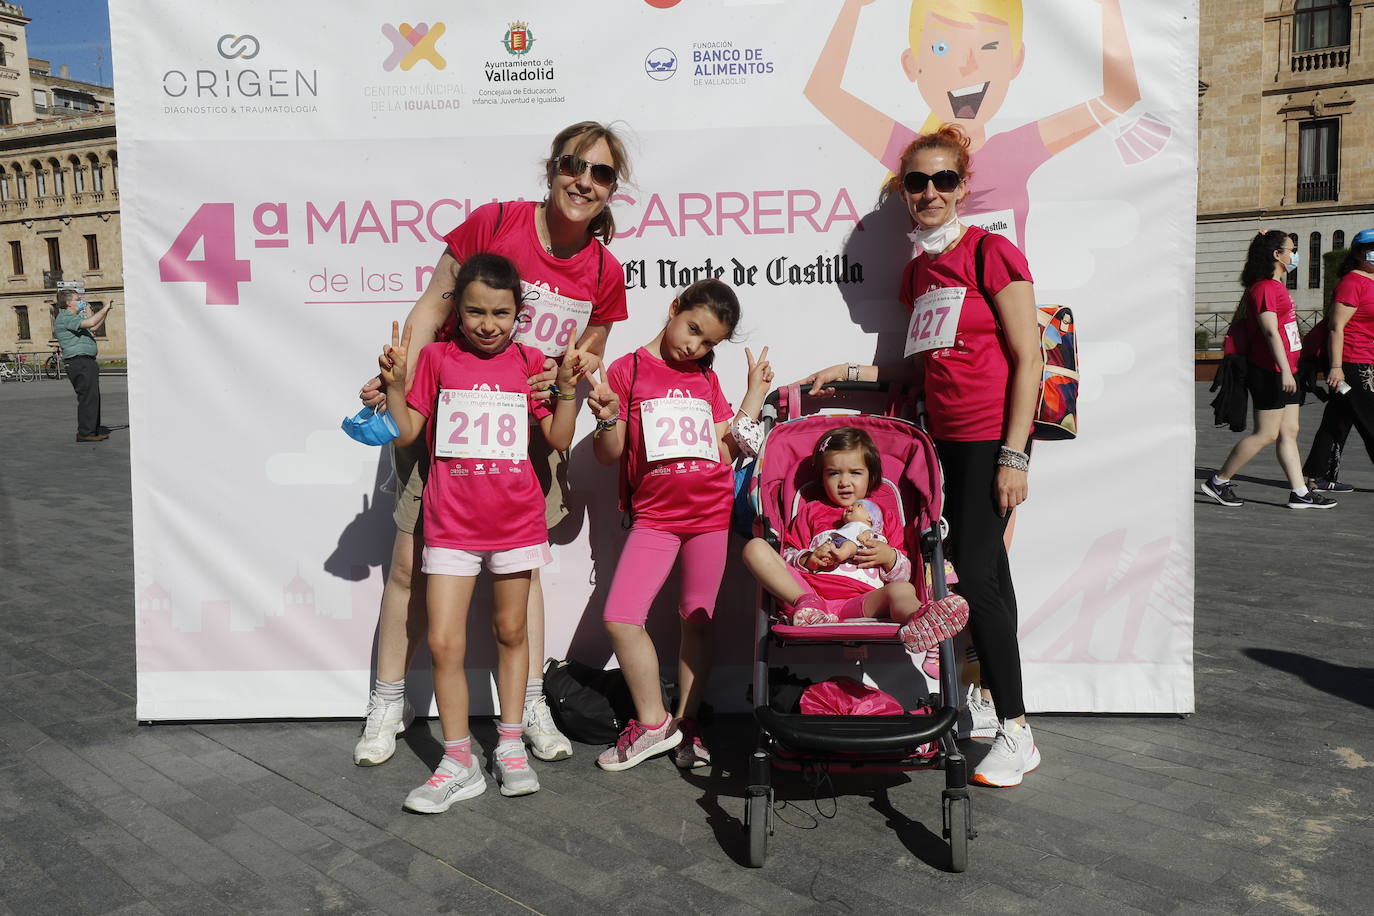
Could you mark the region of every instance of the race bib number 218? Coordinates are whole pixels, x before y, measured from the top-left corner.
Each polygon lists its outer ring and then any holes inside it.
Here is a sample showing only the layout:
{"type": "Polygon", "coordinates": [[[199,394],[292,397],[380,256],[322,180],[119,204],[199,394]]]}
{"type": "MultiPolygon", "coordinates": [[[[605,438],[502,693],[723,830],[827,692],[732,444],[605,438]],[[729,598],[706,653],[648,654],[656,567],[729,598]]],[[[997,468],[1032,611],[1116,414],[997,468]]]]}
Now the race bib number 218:
{"type": "Polygon", "coordinates": [[[442,389],[439,393],[435,422],[435,456],[443,458],[474,458],[518,461],[524,459],[528,451],[527,394],[485,390],[442,389]]]}

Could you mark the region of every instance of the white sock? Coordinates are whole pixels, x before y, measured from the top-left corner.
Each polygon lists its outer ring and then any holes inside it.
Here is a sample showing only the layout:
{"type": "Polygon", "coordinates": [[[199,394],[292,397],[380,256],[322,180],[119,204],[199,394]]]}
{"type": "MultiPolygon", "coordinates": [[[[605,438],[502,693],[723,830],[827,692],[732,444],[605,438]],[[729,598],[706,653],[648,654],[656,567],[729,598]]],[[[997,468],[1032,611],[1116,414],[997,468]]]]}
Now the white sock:
{"type": "Polygon", "coordinates": [[[1230,483],[1230,479],[1228,478],[1223,479],[1218,475],[1214,474],[1211,481],[1213,486],[1221,486],[1230,483]]]}
{"type": "Polygon", "coordinates": [[[1310,491],[1308,487],[1304,484],[1293,490],[1296,495],[1300,497],[1306,497],[1310,491]]]}

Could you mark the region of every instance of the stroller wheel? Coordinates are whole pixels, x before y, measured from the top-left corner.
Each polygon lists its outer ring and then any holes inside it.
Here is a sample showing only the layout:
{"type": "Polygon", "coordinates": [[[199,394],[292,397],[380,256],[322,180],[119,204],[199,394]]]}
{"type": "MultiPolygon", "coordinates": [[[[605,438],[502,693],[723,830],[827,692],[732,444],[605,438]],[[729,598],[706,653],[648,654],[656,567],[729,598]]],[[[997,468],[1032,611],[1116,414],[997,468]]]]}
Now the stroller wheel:
{"type": "Polygon", "coordinates": [[[754,868],[762,867],[766,858],[768,838],[770,831],[770,803],[771,789],[763,787],[751,787],[751,793],[748,797],[745,815],[745,825],[748,843],[748,866],[754,868]]]}
{"type": "Polygon", "coordinates": [[[970,829],[970,800],[966,794],[961,796],[945,796],[945,830],[950,844],[951,864],[951,871],[955,873],[964,873],[968,866],[968,853],[970,829]]]}

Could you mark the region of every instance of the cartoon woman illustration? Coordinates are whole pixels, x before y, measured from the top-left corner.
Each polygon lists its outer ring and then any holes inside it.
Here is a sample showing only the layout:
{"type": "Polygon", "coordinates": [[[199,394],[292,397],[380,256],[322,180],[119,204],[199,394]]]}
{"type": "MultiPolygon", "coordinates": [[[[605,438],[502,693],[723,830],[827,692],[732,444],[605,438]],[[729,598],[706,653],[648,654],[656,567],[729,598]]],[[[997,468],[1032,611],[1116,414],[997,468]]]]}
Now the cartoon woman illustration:
{"type": "MultiPolygon", "coordinates": [[[[1024,62],[1022,0],[912,0],[909,18],[909,48],[901,53],[901,66],[931,111],[919,133],[928,133],[944,123],[957,123],[971,139],[972,166],[979,176],[960,212],[966,221],[1007,236],[1014,244],[1023,245],[1029,204],[1026,184],[1031,174],[1050,157],[1117,119],[1141,99],[1119,0],[1092,0],[1101,6],[1103,94],[1015,129],[988,136],[985,125],[997,114],[1024,62]]],[[[845,0],[804,91],[806,98],[829,120],[894,173],[900,169],[900,153],[918,133],[844,90],[841,84],[862,8],[873,0],[845,0]]],[[[1161,149],[1170,130],[1148,113],[1118,133],[1117,146],[1125,162],[1141,161],[1161,149]]]]}

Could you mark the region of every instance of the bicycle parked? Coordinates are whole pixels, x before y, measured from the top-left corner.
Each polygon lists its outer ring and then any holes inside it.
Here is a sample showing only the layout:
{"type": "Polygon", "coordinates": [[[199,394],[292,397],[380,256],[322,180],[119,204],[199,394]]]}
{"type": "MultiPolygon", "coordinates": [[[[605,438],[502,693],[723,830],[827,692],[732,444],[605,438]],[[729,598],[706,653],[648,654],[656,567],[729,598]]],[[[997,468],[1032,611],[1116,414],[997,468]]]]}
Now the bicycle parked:
{"type": "Polygon", "coordinates": [[[33,365],[27,361],[27,354],[15,352],[4,354],[0,362],[0,382],[16,381],[25,382],[35,380],[38,376],[38,372],[33,365]]]}
{"type": "Polygon", "coordinates": [[[43,372],[47,379],[58,379],[66,376],[65,362],[62,356],[61,349],[57,343],[51,344],[52,352],[43,363],[43,372]]]}

